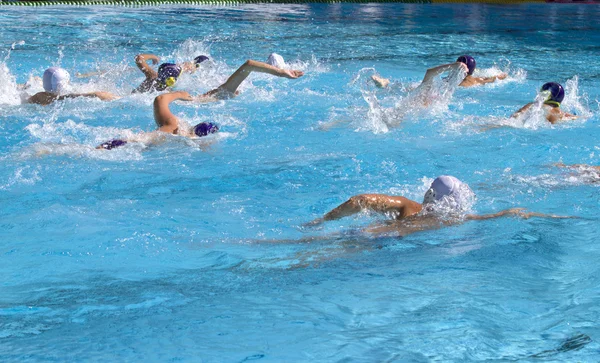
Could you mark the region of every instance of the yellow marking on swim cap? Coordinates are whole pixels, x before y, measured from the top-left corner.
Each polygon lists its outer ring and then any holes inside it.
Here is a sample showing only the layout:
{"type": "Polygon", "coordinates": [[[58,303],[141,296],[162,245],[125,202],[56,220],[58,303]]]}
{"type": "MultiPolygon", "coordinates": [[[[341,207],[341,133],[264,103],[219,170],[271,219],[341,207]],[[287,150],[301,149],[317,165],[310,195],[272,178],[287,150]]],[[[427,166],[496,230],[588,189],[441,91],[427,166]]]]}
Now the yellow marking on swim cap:
{"type": "Polygon", "coordinates": [[[172,87],[176,82],[176,79],[173,77],[168,77],[165,81],[165,83],[168,87],[172,87]]]}
{"type": "Polygon", "coordinates": [[[546,100],[544,103],[544,104],[553,105],[557,107],[560,107],[560,103],[556,101],[550,100],[546,100]]]}

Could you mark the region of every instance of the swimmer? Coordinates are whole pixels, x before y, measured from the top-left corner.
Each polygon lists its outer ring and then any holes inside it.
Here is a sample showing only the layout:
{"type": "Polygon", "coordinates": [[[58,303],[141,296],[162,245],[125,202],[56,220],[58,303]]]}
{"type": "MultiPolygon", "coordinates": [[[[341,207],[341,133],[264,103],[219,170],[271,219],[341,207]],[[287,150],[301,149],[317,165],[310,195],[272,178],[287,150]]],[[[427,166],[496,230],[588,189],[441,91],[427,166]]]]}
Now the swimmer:
{"type": "Polygon", "coordinates": [[[218,132],[219,128],[216,124],[209,122],[203,122],[196,125],[190,129],[182,129],[179,124],[179,120],[171,111],[169,106],[174,100],[191,101],[195,99],[187,92],[181,91],[164,94],[157,96],[154,101],[154,118],[158,128],[155,132],[144,133],[132,138],[126,139],[114,139],[101,144],[95,148],[100,149],[111,150],[118,147],[123,146],[130,142],[149,141],[156,141],[162,137],[161,133],[166,133],[193,138],[206,136],[218,132]]]}
{"type": "MultiPolygon", "coordinates": [[[[245,79],[253,72],[266,73],[280,77],[295,79],[302,76],[303,72],[296,70],[286,70],[275,67],[262,62],[248,60],[223,84],[215,89],[195,97],[191,96],[188,92],[182,91],[168,93],[157,96],[154,101],[154,117],[159,131],[189,137],[201,137],[218,131],[220,127],[211,123],[200,123],[190,130],[183,130],[179,128],[179,121],[177,117],[173,115],[169,108],[170,103],[176,100],[188,101],[204,103],[234,97],[239,94],[238,88],[245,79]]],[[[109,150],[126,144],[129,141],[137,141],[135,140],[112,140],[98,146],[97,149],[105,149],[109,150]]]]}
{"type": "MultiPolygon", "coordinates": [[[[542,106],[545,112],[545,116],[548,121],[553,124],[560,121],[573,120],[578,116],[564,112],[560,109],[560,105],[564,98],[564,90],[562,86],[555,82],[548,82],[543,85],[540,90],[542,92],[547,92],[548,95],[542,106]]],[[[516,118],[529,109],[535,104],[532,102],[527,104],[513,114],[510,118],[516,118]]]]}
{"type": "Polygon", "coordinates": [[[44,72],[43,81],[44,92],[39,92],[27,99],[27,103],[30,103],[42,105],[48,105],[56,101],[63,100],[67,98],[86,97],[98,98],[103,101],[109,101],[117,99],[118,97],[108,92],[101,92],[101,91],[85,93],[65,93],[70,81],[70,74],[65,70],[58,67],[51,67],[44,72]]]}
{"type": "Polygon", "coordinates": [[[554,164],[554,166],[562,168],[577,169],[585,169],[594,170],[598,172],[600,172],[600,166],[596,166],[584,164],[572,164],[568,165],[561,162],[562,163],[558,163],[554,164]]]}
{"type": "Polygon", "coordinates": [[[404,235],[419,231],[435,229],[469,220],[483,220],[513,215],[523,218],[537,217],[566,218],[558,216],[527,212],[522,208],[512,208],[491,214],[481,215],[466,215],[463,220],[457,219],[451,220],[438,218],[434,212],[437,204],[445,201],[456,208],[460,208],[460,200],[467,194],[472,193],[469,187],[453,176],[442,175],[435,179],[424,196],[423,204],[401,196],[393,196],[381,194],[363,194],[354,196],[329,212],[323,217],[310,222],[305,226],[317,226],[326,221],[336,220],[367,210],[387,215],[391,215],[396,222],[385,226],[368,228],[366,232],[377,233],[397,231],[404,235]]]}
{"type": "MultiPolygon", "coordinates": [[[[466,67],[466,76],[459,85],[462,87],[470,87],[495,82],[497,79],[502,80],[507,77],[507,73],[502,73],[496,76],[486,77],[476,77],[472,75],[476,67],[476,62],[474,58],[467,55],[463,55],[458,58],[456,62],[464,64],[466,67]]],[[[452,63],[450,64],[444,65],[428,69],[422,83],[429,82],[435,77],[451,69],[451,66],[456,63],[452,63]]],[[[372,79],[377,87],[385,88],[390,84],[390,80],[373,74],[372,79]]]]}
{"type": "Polygon", "coordinates": [[[209,59],[207,56],[201,55],[197,57],[192,61],[181,63],[183,64],[164,63],[159,66],[158,71],[156,71],[147,64],[147,60],[150,60],[155,66],[160,60],[156,55],[150,54],[138,54],[135,59],[136,64],[138,67],[147,78],[131,93],[143,93],[155,91],[163,91],[173,86],[182,72],[193,73],[199,68],[201,63],[209,59]]]}

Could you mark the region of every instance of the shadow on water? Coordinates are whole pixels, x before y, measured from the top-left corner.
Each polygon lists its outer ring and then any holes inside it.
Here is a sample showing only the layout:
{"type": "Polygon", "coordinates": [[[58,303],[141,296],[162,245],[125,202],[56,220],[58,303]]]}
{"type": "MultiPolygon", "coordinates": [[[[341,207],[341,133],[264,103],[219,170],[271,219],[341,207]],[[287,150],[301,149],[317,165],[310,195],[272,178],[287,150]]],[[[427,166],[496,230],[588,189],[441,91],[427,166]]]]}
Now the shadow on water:
{"type": "Polygon", "coordinates": [[[584,334],[578,334],[564,341],[562,345],[556,349],[546,350],[536,354],[530,356],[530,358],[547,358],[552,357],[561,353],[565,353],[571,351],[576,351],[581,349],[592,341],[592,340],[588,335],[584,334]]]}

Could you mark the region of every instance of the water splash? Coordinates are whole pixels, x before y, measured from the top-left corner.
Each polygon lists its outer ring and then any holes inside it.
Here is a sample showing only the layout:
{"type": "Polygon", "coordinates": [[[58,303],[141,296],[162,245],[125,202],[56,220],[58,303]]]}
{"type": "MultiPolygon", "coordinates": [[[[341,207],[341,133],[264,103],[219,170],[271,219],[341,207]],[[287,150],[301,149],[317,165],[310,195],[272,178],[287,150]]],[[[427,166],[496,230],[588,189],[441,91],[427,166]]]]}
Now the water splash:
{"type": "Polygon", "coordinates": [[[424,116],[444,116],[448,111],[448,106],[454,93],[458,88],[465,76],[464,71],[460,69],[447,72],[447,76],[443,78],[436,77],[432,82],[422,83],[413,88],[402,85],[402,87],[393,87],[393,91],[398,89],[407,91],[399,94],[395,93],[385,99],[386,104],[391,100],[394,104],[390,107],[385,107],[378,97],[380,91],[375,85],[371,77],[377,73],[374,68],[362,68],[350,82],[350,86],[358,86],[360,93],[368,106],[366,119],[362,114],[355,117],[364,121],[359,125],[359,129],[367,129],[375,133],[386,133],[391,128],[397,127],[404,121],[418,119],[424,116]]]}
{"type": "Polygon", "coordinates": [[[5,62],[0,62],[0,105],[17,105],[21,103],[21,99],[20,94],[16,81],[16,77],[12,75],[10,71],[5,62]]]}
{"type": "Polygon", "coordinates": [[[568,112],[572,113],[576,115],[580,118],[586,119],[593,116],[589,106],[589,96],[585,93],[579,94],[579,78],[576,74],[574,77],[566,81],[564,89],[565,89],[565,98],[561,104],[561,108],[568,112]]]}

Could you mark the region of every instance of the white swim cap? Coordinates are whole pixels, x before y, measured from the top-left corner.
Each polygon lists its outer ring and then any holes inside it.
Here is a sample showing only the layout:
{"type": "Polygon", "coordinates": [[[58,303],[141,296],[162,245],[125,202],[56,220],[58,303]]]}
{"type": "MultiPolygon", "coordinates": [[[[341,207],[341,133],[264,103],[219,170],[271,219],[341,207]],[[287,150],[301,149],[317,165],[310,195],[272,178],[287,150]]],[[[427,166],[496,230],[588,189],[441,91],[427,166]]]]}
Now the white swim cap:
{"type": "Polygon", "coordinates": [[[447,196],[453,197],[460,193],[460,190],[463,183],[457,178],[452,176],[443,175],[436,178],[432,183],[429,189],[425,194],[423,204],[434,203],[432,202],[438,201],[447,196]]]}
{"type": "Polygon", "coordinates": [[[70,80],[70,76],[68,72],[62,68],[56,67],[51,67],[46,70],[43,75],[43,87],[46,92],[59,93],[62,91],[64,91],[70,80]]]}
{"type": "Polygon", "coordinates": [[[284,68],[286,65],[283,57],[280,55],[276,53],[271,53],[268,58],[266,62],[267,64],[280,68],[284,68]]]}

